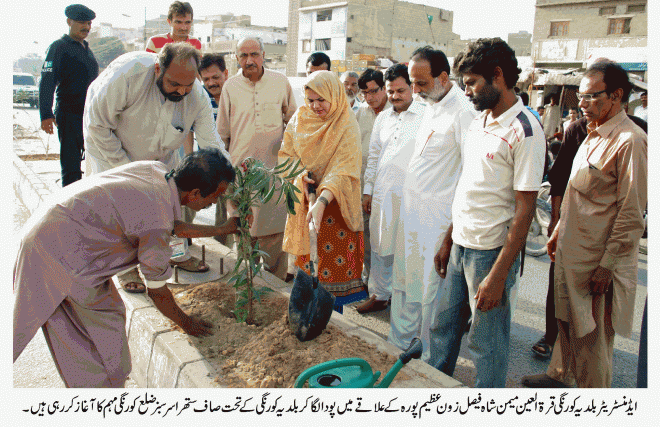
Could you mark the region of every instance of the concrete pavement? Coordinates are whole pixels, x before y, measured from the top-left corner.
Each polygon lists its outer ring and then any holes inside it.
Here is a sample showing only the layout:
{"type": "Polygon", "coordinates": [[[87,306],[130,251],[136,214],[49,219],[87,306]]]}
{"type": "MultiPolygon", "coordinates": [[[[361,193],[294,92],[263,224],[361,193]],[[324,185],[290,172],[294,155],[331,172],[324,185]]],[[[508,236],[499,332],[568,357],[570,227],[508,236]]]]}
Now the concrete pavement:
{"type": "MultiPolygon", "coordinates": [[[[129,294],[119,289],[125,304],[127,317],[126,327],[133,365],[130,379],[125,387],[218,387],[212,382],[216,374],[210,365],[191,343],[185,334],[172,330],[172,324],[153,305],[150,299],[143,294],[137,295],[129,294]]],[[[13,230],[16,236],[31,213],[53,192],[59,189],[59,162],[55,160],[43,160],[25,161],[13,154],[14,205],[13,230]]],[[[38,332],[14,365],[14,387],[64,387],[63,383],[58,374],[42,334],[38,332]]],[[[402,369],[411,379],[392,385],[397,387],[446,388],[464,387],[461,383],[414,359],[402,369]]],[[[374,345],[380,350],[398,356],[401,352],[378,335],[336,313],[330,321],[349,335],[357,336],[374,345]]],[[[225,260],[225,276],[229,274],[233,263],[228,249],[211,239],[195,239],[207,246],[207,259],[216,258],[221,254],[225,260]]],[[[27,160],[29,155],[43,154],[44,144],[35,138],[14,139],[14,149],[27,160]]],[[[257,285],[265,285],[288,296],[291,287],[265,271],[262,277],[256,279],[257,285]]],[[[197,257],[200,248],[196,246],[191,249],[197,257]]],[[[20,113],[24,123],[30,117],[20,113]]]]}
{"type": "MultiPolygon", "coordinates": [[[[517,308],[514,314],[511,332],[510,360],[507,387],[519,387],[521,377],[525,375],[544,372],[547,367],[547,361],[540,361],[532,356],[531,347],[541,336],[544,328],[545,298],[547,290],[549,259],[547,255],[539,258],[526,257],[525,272],[519,288],[517,308]]],[[[613,387],[635,387],[638,345],[642,311],[646,294],[648,256],[640,253],[637,294],[633,336],[629,339],[616,336],[615,341],[613,387]]],[[[40,332],[14,366],[14,385],[18,387],[63,387],[40,332]],[[29,377],[29,373],[36,373],[33,377],[29,377]],[[35,371],[34,366],[40,366],[35,371]]],[[[364,316],[356,313],[353,305],[345,310],[345,318],[383,338],[389,333],[389,309],[382,312],[364,316]]],[[[59,160],[41,160],[25,162],[34,173],[51,188],[59,188],[59,160]]],[[[454,378],[470,388],[474,383],[474,369],[464,340],[460,353],[454,378]]],[[[18,154],[43,153],[44,145],[38,141],[22,140],[14,140],[14,149],[18,154]]],[[[26,196],[16,197],[14,216],[14,230],[20,229],[21,218],[25,216],[28,209],[25,205],[26,196]]],[[[210,224],[214,220],[212,212],[201,211],[196,218],[196,222],[210,224]]],[[[22,121],[29,125],[29,121],[35,121],[29,111],[39,114],[34,110],[23,110],[19,115],[15,109],[14,114],[22,117],[22,121]]],[[[49,149],[53,152],[58,152],[57,140],[51,136],[49,149]]],[[[642,246],[646,249],[647,239],[642,239],[642,246]]]]}

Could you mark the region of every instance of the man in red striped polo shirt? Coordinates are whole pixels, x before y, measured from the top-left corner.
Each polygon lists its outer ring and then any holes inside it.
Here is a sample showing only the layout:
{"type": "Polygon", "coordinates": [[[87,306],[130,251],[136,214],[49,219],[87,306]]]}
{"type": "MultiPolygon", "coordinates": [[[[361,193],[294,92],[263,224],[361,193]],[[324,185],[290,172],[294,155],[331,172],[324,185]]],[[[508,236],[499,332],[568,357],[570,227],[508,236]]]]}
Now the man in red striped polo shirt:
{"type": "Polygon", "coordinates": [[[160,35],[156,35],[150,38],[146,47],[146,51],[155,53],[159,53],[162,48],[165,44],[184,41],[189,43],[196,48],[201,50],[201,42],[197,39],[189,38],[189,34],[192,26],[193,12],[190,3],[186,2],[174,1],[169,8],[167,21],[171,28],[169,33],[160,35]]]}
{"type": "MultiPolygon", "coordinates": [[[[201,51],[201,42],[197,39],[188,37],[191,30],[193,17],[193,10],[191,4],[187,2],[174,1],[169,7],[167,21],[171,28],[169,33],[154,36],[149,39],[146,48],[146,52],[158,53],[167,43],[186,42],[201,51]]],[[[194,133],[192,129],[187,135],[183,147],[179,152],[180,159],[194,150],[194,133]]],[[[195,212],[191,209],[183,207],[183,219],[185,222],[192,223],[195,217],[195,212]]],[[[192,244],[190,239],[188,239],[189,244],[192,244]]]]}
{"type": "MultiPolygon", "coordinates": [[[[187,42],[197,49],[201,51],[201,42],[197,39],[188,37],[192,27],[193,13],[193,9],[189,2],[174,1],[169,7],[167,21],[171,28],[169,33],[154,36],[149,39],[146,47],[146,51],[158,54],[166,44],[178,42],[187,42]]],[[[177,264],[180,268],[190,272],[207,272],[209,267],[201,263],[201,260],[191,255],[187,261],[184,261],[185,265],[177,264]]],[[[183,148],[179,150],[179,158],[183,158],[184,156],[193,152],[194,146],[194,133],[192,128],[184,140],[183,148]]],[[[182,220],[187,223],[193,223],[195,216],[195,211],[184,206],[182,208],[182,220]]],[[[187,245],[185,249],[185,255],[189,254],[187,245]]],[[[188,245],[192,245],[192,239],[188,239],[188,245]]],[[[139,280],[136,276],[131,280],[139,280]]]]}

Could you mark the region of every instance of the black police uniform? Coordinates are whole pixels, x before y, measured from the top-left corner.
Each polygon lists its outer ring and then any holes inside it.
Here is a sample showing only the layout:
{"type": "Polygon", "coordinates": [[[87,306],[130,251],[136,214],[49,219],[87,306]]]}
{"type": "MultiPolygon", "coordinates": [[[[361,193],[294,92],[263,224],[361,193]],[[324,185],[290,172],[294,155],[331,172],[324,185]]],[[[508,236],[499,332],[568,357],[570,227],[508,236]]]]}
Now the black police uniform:
{"type": "Polygon", "coordinates": [[[62,187],[83,178],[80,166],[84,149],[84,145],[82,119],[87,88],[98,75],[98,64],[87,42],[80,43],[65,34],[62,38],[52,43],[48,49],[45,61],[42,68],[39,95],[41,121],[55,117],[60,143],[60,160],[62,172],[62,187]],[[56,90],[57,103],[54,116],[52,110],[53,94],[56,90]]]}

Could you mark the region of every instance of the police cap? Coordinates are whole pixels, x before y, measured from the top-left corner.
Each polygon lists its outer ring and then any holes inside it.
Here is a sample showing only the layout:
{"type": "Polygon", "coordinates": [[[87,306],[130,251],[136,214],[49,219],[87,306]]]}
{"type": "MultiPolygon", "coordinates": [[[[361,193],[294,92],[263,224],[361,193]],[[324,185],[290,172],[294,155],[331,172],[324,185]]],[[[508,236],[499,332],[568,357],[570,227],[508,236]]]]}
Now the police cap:
{"type": "Polygon", "coordinates": [[[65,10],[65,14],[67,18],[77,21],[89,21],[93,20],[96,16],[92,10],[85,6],[81,4],[74,4],[66,7],[65,10]]]}

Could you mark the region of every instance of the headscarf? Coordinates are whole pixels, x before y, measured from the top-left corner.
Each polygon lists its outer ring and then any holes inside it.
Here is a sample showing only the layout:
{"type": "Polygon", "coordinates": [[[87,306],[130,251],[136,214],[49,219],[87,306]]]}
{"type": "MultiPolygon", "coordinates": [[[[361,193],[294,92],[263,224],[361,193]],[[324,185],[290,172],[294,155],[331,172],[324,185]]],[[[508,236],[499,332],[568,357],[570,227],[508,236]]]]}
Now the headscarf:
{"type": "MultiPolygon", "coordinates": [[[[336,75],[329,71],[317,71],[310,75],[304,86],[312,90],[331,104],[329,111],[324,118],[319,117],[310,107],[306,97],[305,104],[298,109],[288,124],[284,134],[282,146],[278,154],[280,162],[287,158],[300,159],[307,170],[311,171],[316,179],[318,196],[326,188],[331,191],[339,205],[343,219],[351,231],[359,231],[363,230],[360,179],[362,155],[359,127],[354,114],[350,109],[344,87],[336,75]]],[[[288,252],[296,255],[309,254],[309,240],[308,227],[305,220],[309,208],[301,204],[295,204],[296,215],[287,217],[283,249],[288,252]]],[[[302,191],[302,179],[299,175],[294,184],[302,191]]]]}

